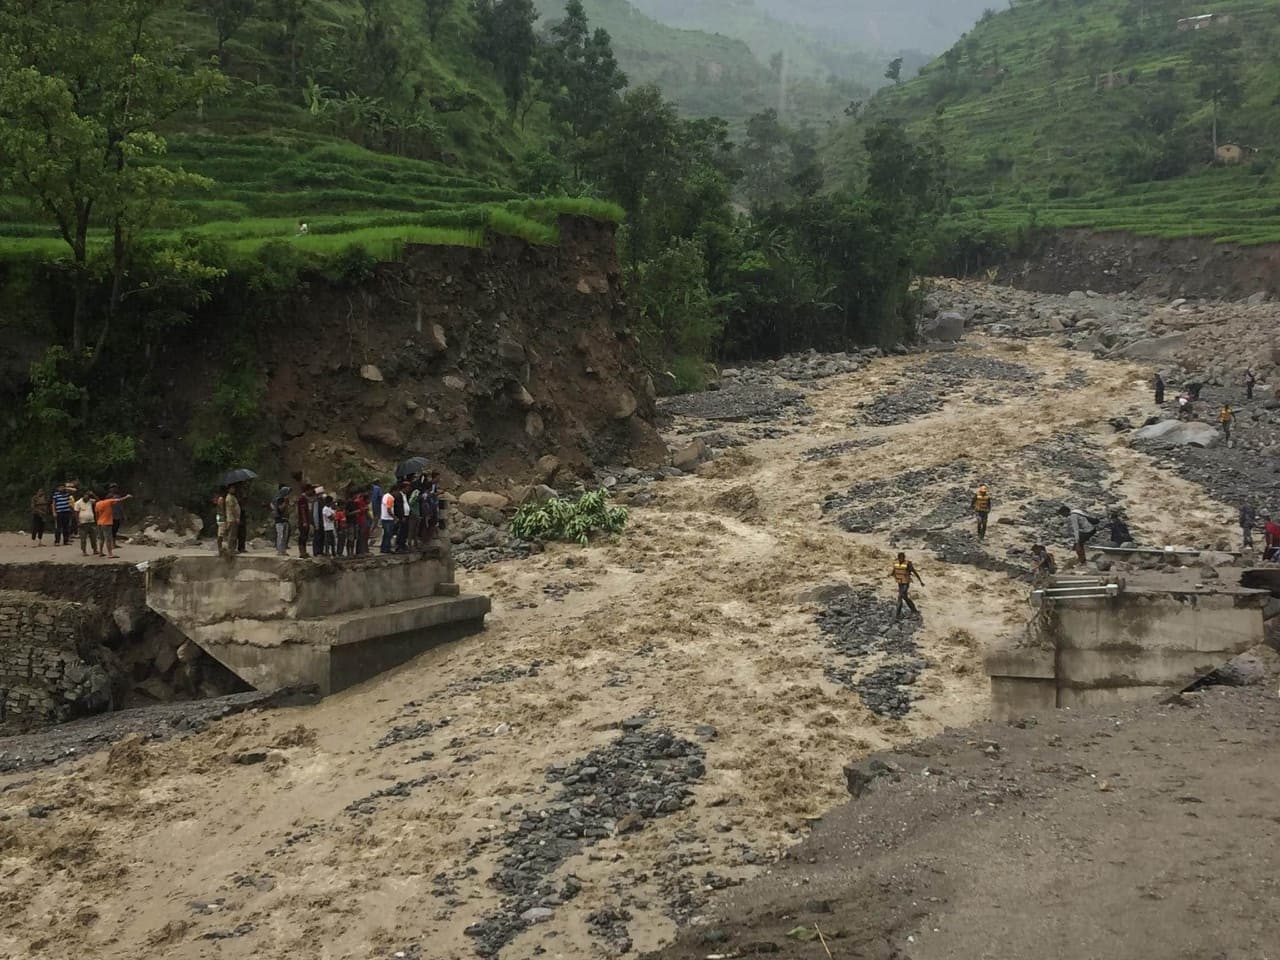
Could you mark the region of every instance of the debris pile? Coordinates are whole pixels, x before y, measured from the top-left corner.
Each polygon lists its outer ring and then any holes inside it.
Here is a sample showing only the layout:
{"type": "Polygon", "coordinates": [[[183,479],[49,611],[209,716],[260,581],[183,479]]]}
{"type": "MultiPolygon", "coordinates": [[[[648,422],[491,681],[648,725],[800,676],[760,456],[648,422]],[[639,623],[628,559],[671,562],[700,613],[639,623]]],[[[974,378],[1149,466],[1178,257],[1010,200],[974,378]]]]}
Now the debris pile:
{"type": "MultiPolygon", "coordinates": [[[[639,717],[623,722],[624,734],[607,746],[594,750],[572,764],[549,767],[546,780],[561,787],[553,801],[539,810],[512,808],[512,829],[505,839],[508,850],[491,882],[503,896],[502,907],[466,929],[481,956],[493,956],[525,928],[552,917],[556,908],[578,893],[581,885],[570,876],[559,890],[550,878],[562,862],[603,838],[641,830],[647,821],[672,814],[692,803],[692,786],[705,775],[703,748],[662,728],[645,729],[649,718],[639,717]]],[[[616,916],[607,923],[609,939],[617,943],[625,934],[617,929],[622,921],[616,916]]]]}
{"type": "Polygon", "coordinates": [[[881,599],[869,590],[849,591],[831,599],[816,617],[816,622],[831,648],[842,657],[844,662],[826,667],[824,672],[828,679],[856,692],[869,710],[878,715],[899,718],[906,716],[910,709],[911,698],[906,688],[914,684],[927,664],[920,655],[914,636],[921,623],[915,619],[893,620],[896,602],[881,599]]]}

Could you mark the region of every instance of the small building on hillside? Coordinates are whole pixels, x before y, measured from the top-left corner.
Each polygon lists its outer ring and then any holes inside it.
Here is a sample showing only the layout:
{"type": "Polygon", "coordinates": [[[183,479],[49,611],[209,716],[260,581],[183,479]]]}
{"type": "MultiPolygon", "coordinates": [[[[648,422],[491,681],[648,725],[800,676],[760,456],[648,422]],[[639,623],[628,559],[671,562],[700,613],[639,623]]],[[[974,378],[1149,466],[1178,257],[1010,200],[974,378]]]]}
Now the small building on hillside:
{"type": "Polygon", "coordinates": [[[1179,19],[1176,24],[1176,30],[1181,31],[1197,30],[1230,22],[1231,18],[1230,14],[1210,13],[1191,17],[1179,19]]]}
{"type": "Polygon", "coordinates": [[[1233,143],[1223,143],[1216,148],[1215,157],[1217,163],[1225,165],[1232,165],[1241,163],[1249,152],[1249,148],[1233,143]]]}
{"type": "Polygon", "coordinates": [[[1108,71],[1103,73],[1096,75],[1094,85],[1095,90],[1109,90],[1129,85],[1130,81],[1126,75],[1117,71],[1108,71]]]}

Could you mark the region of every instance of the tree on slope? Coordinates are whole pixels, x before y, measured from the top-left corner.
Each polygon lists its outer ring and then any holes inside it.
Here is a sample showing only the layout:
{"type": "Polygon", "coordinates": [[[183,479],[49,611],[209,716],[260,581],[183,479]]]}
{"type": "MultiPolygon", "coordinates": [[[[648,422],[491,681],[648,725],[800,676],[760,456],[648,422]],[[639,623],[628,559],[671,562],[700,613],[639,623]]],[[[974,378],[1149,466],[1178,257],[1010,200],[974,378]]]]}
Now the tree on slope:
{"type": "Polygon", "coordinates": [[[256,6],[256,0],[198,0],[198,5],[213,21],[217,38],[216,53],[221,67],[226,68],[228,61],[226,44],[253,14],[256,6]]]}
{"type": "Polygon", "coordinates": [[[28,200],[56,229],[69,248],[74,304],[65,341],[73,360],[91,368],[108,339],[111,321],[121,302],[135,238],[153,219],[175,189],[199,179],[149,161],[165,153],[165,141],[155,132],[160,123],[223,88],[225,80],[216,70],[183,67],[178,51],[153,31],[154,17],[168,5],[158,0],[11,0],[0,6],[0,189],[28,200]],[[110,287],[107,308],[95,334],[90,335],[89,292],[96,268],[90,245],[90,230],[100,226],[111,240],[105,268],[110,287]]]}
{"type": "Polygon", "coordinates": [[[423,0],[423,9],[425,21],[429,37],[434,41],[445,16],[450,10],[453,4],[453,0],[423,0]]]}
{"type": "Polygon", "coordinates": [[[552,121],[563,131],[575,156],[575,178],[580,179],[581,152],[584,145],[605,127],[627,82],[614,57],[610,34],[601,28],[591,33],[585,12],[580,0],[570,0],[566,7],[565,17],[550,28],[551,42],[542,57],[542,76],[552,121]]]}
{"type": "Polygon", "coordinates": [[[476,41],[477,52],[494,66],[510,111],[514,113],[525,94],[530,71],[539,44],[534,29],[537,13],[532,0],[476,0],[474,8],[479,29],[476,41]]]}
{"type": "Polygon", "coordinates": [[[1201,99],[1208,102],[1211,108],[1211,126],[1212,160],[1216,161],[1219,142],[1219,118],[1221,112],[1239,106],[1243,98],[1243,90],[1240,77],[1239,60],[1239,36],[1222,30],[1212,36],[1200,36],[1199,31],[1191,37],[1196,44],[1192,57],[1193,63],[1199,76],[1198,94],[1201,99]]]}
{"type": "Polygon", "coordinates": [[[289,82],[292,87],[297,85],[297,69],[299,50],[299,36],[308,11],[309,0],[272,0],[271,12],[275,20],[280,24],[282,31],[282,38],[289,57],[289,82]]]}

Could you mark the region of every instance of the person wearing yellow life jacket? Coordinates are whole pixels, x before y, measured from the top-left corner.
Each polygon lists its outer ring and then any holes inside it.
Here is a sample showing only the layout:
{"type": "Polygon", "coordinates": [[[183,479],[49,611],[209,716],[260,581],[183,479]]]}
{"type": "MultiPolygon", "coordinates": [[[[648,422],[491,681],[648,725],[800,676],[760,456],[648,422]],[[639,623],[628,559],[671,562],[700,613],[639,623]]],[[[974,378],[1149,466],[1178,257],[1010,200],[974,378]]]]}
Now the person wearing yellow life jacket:
{"type": "Polygon", "coordinates": [[[899,552],[893,566],[892,575],[897,585],[898,598],[894,621],[900,619],[904,601],[911,612],[919,616],[919,612],[909,595],[912,576],[923,586],[923,582],[913,564],[906,559],[905,553],[899,552]]]}
{"type": "Polygon", "coordinates": [[[984,540],[987,529],[988,520],[991,507],[991,497],[987,484],[980,484],[973,497],[971,507],[977,518],[977,535],[980,540],[984,540]]]}
{"type": "Polygon", "coordinates": [[[1224,403],[1219,414],[1219,421],[1223,430],[1225,441],[1230,442],[1231,428],[1234,422],[1235,416],[1233,411],[1229,404],[1224,403]]]}

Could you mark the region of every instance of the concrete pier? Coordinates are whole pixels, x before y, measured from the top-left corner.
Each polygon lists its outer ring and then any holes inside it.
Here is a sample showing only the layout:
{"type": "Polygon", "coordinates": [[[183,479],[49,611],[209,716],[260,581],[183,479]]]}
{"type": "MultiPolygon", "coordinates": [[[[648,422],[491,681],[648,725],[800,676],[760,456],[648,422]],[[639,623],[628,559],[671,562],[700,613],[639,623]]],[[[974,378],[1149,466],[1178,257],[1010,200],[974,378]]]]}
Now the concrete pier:
{"type": "Polygon", "coordinates": [[[986,658],[995,718],[1007,719],[1047,712],[1057,708],[1102,706],[1149,697],[1187,685],[1264,640],[1264,610],[1271,598],[1270,592],[1221,582],[1199,583],[1182,576],[1153,574],[1140,581],[1115,584],[1114,596],[1100,588],[1094,596],[1075,590],[1054,596],[1053,584],[1044,595],[1023,636],[991,651],[986,658]]]}
{"type": "Polygon", "coordinates": [[[307,560],[272,556],[176,557],[154,562],[147,568],[147,604],[192,641],[256,689],[271,690],[312,683],[326,694],[348,687],[401,663],[434,646],[480,630],[491,605],[486,596],[459,594],[447,546],[433,543],[426,553],[327,560],[307,560]]]}

